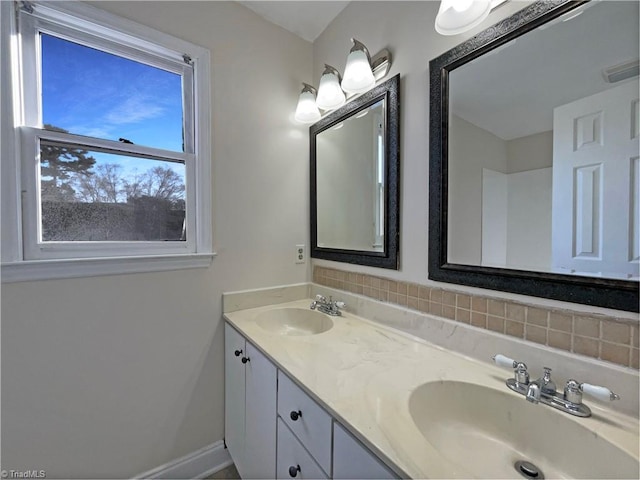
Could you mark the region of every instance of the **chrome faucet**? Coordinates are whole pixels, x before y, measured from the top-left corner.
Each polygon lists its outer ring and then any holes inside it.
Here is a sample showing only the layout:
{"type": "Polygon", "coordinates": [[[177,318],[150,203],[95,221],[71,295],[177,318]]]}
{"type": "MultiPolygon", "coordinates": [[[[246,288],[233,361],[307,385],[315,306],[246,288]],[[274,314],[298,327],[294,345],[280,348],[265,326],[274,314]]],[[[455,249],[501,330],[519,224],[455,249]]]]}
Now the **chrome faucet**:
{"type": "Polygon", "coordinates": [[[526,395],[526,400],[532,403],[537,404],[540,402],[541,396],[541,390],[538,384],[536,383],[531,383],[528,387],[526,395]]]}
{"type": "Polygon", "coordinates": [[[547,367],[544,367],[544,376],[530,383],[527,390],[526,399],[533,403],[539,403],[542,394],[551,395],[556,395],[556,384],[551,379],[551,369],[547,367]]]}
{"type": "Polygon", "coordinates": [[[311,303],[310,307],[311,311],[316,309],[321,312],[333,316],[341,316],[342,314],[341,309],[346,307],[346,303],[339,301],[333,301],[330,295],[328,302],[325,296],[320,295],[316,295],[315,300],[311,303]]]}
{"type": "Polygon", "coordinates": [[[518,362],[503,355],[497,354],[493,358],[496,365],[514,369],[514,378],[506,379],[506,385],[512,390],[525,396],[526,400],[535,404],[542,403],[570,414],[582,417],[591,417],[591,409],[582,403],[582,394],[586,393],[602,401],[611,401],[620,399],[620,397],[607,388],[586,383],[579,383],[573,379],[567,380],[563,394],[556,391],[556,384],[551,378],[551,369],[545,366],[543,376],[530,383],[526,365],[522,362],[518,362]]]}

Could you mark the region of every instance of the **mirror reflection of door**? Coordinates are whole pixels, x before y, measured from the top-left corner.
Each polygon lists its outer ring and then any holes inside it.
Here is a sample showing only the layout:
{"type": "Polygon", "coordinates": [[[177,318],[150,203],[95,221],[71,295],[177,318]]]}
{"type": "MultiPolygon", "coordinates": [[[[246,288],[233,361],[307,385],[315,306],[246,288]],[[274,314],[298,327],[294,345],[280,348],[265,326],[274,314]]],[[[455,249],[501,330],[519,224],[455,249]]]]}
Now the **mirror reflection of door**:
{"type": "Polygon", "coordinates": [[[638,278],[639,243],[638,178],[638,84],[636,80],[575,101],[554,109],[553,215],[553,250],[552,265],[555,270],[594,276],[638,278]]]}

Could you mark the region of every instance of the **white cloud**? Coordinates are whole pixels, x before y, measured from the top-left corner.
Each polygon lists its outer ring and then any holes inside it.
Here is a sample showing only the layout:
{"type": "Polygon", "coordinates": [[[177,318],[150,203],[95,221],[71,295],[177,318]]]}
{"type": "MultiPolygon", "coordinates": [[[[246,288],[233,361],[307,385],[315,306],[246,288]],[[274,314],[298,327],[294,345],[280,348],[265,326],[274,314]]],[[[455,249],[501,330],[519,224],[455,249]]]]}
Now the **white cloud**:
{"type": "Polygon", "coordinates": [[[156,104],[148,103],[148,99],[144,96],[135,96],[127,99],[121,104],[112,109],[105,115],[104,120],[106,124],[113,125],[118,125],[135,123],[160,116],[163,113],[164,109],[156,104]]]}
{"type": "Polygon", "coordinates": [[[99,127],[87,127],[80,125],[69,127],[70,131],[75,134],[87,136],[99,138],[111,138],[113,135],[111,126],[99,127]]]}

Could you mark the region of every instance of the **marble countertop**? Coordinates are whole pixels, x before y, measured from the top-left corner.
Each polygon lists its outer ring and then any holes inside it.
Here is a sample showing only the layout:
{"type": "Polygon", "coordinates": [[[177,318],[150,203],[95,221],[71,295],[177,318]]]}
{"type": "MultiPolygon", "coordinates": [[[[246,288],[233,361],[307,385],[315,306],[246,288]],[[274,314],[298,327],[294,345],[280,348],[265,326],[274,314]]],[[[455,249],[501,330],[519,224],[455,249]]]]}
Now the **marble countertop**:
{"type": "MultiPolygon", "coordinates": [[[[421,385],[431,382],[453,381],[481,385],[513,396],[526,408],[547,409],[549,414],[565,417],[559,422],[576,422],[592,431],[594,435],[604,438],[634,458],[638,458],[639,436],[637,420],[584,399],[594,412],[591,418],[579,418],[554,410],[547,406],[531,404],[505,386],[505,379],[512,375],[510,371],[471,359],[406,334],[346,312],[340,317],[332,317],[334,327],[318,335],[294,336],[278,335],[262,328],[255,321],[256,317],[266,310],[284,308],[309,308],[310,299],[286,303],[225,313],[226,320],[245,336],[351,432],[402,477],[421,478],[468,478],[474,476],[472,471],[462,469],[443,455],[438,449],[427,441],[413,421],[409,411],[409,399],[412,392],[421,385]]],[[[509,476],[516,476],[511,468],[509,476]]],[[[562,436],[561,431],[551,433],[562,436]]]]}

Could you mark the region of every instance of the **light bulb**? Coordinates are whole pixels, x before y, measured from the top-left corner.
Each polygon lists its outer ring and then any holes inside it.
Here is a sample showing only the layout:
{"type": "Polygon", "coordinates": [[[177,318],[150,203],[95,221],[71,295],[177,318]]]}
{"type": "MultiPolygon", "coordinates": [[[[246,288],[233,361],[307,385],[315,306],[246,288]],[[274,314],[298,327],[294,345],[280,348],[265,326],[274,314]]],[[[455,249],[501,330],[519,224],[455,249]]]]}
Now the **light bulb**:
{"type": "Polygon", "coordinates": [[[354,44],[348,56],[343,79],[341,85],[343,90],[349,93],[364,93],[375,85],[375,79],[371,68],[369,54],[364,44],[352,38],[354,44]]]}
{"type": "Polygon", "coordinates": [[[489,14],[491,10],[491,2],[488,0],[442,0],[435,22],[435,28],[437,32],[443,35],[455,35],[470,30],[482,22],[489,14]]]}
{"type": "Polygon", "coordinates": [[[315,89],[311,86],[303,83],[304,87],[300,95],[294,117],[296,121],[303,123],[313,123],[317,121],[322,117],[316,104],[315,89]]]}
{"type": "Polygon", "coordinates": [[[457,12],[463,12],[469,9],[472,5],[474,1],[475,0],[454,0],[452,5],[453,9],[457,12]]]}
{"type": "Polygon", "coordinates": [[[344,104],[346,100],[344,93],[340,86],[340,79],[338,71],[334,68],[325,64],[325,70],[320,80],[320,81],[316,103],[318,107],[325,110],[329,110],[338,108],[344,104]]]}

